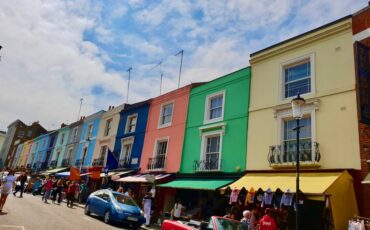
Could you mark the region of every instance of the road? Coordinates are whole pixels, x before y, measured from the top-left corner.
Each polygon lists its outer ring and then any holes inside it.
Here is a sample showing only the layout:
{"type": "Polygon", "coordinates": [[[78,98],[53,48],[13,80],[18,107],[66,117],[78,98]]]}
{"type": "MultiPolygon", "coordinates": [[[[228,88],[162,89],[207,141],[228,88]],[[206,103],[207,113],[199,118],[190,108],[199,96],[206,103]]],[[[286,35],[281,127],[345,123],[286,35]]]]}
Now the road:
{"type": "Polygon", "coordinates": [[[64,202],[60,205],[50,203],[46,204],[41,201],[41,196],[33,196],[29,194],[24,194],[22,198],[14,197],[13,195],[9,195],[3,210],[6,213],[0,215],[0,230],[60,230],[73,229],[80,230],[81,229],[92,230],[128,229],[117,225],[108,225],[103,222],[101,218],[93,215],[89,216],[84,215],[83,209],[79,207],[68,208],[64,202]]]}

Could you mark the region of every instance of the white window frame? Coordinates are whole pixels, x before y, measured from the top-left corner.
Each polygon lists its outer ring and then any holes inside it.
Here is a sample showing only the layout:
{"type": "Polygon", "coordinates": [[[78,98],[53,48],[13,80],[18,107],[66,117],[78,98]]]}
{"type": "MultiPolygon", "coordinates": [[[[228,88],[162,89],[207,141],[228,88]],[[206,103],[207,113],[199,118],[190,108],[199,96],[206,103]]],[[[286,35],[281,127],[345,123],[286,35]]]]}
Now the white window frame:
{"type": "Polygon", "coordinates": [[[223,121],[224,117],[225,105],[225,96],[226,94],[224,89],[223,91],[221,91],[207,95],[205,105],[204,122],[204,124],[207,124],[215,122],[223,121]],[[223,98],[222,107],[222,113],[221,117],[216,118],[212,119],[210,119],[210,108],[211,102],[210,104],[211,99],[215,98],[216,97],[220,96],[221,94],[223,98]]]}
{"type": "Polygon", "coordinates": [[[207,141],[206,141],[208,137],[211,137],[219,135],[220,137],[220,145],[219,156],[218,169],[210,170],[202,170],[205,171],[221,171],[222,150],[223,142],[223,134],[224,134],[223,130],[216,130],[214,131],[206,132],[202,134],[202,138],[200,154],[200,161],[205,161],[206,159],[207,141]]]}
{"type": "Polygon", "coordinates": [[[85,139],[89,138],[90,140],[92,137],[93,130],[94,126],[93,123],[89,123],[87,126],[86,134],[86,138],[85,139]],[[91,135],[89,129],[91,126],[91,135]]]}
{"type": "Polygon", "coordinates": [[[136,131],[136,128],[138,120],[138,113],[137,113],[127,116],[126,124],[125,129],[125,134],[128,133],[132,133],[136,131]],[[136,117],[136,121],[135,128],[134,127],[133,131],[129,132],[129,128],[130,126],[129,122],[131,118],[134,118],[132,117],[136,117]]]}
{"type": "Polygon", "coordinates": [[[60,145],[63,145],[65,137],[65,133],[62,133],[61,136],[60,145]]]}
{"type": "Polygon", "coordinates": [[[279,68],[278,72],[279,72],[278,97],[281,102],[284,102],[292,100],[295,96],[290,97],[286,98],[285,95],[285,68],[287,67],[291,67],[296,65],[299,64],[305,60],[309,60],[310,64],[311,72],[310,78],[311,82],[311,92],[301,94],[302,97],[310,97],[310,96],[315,94],[316,90],[315,85],[315,53],[309,53],[298,57],[284,62],[279,64],[279,68]]]}
{"type": "Polygon", "coordinates": [[[161,103],[161,107],[159,115],[158,128],[163,128],[171,126],[172,124],[175,108],[175,101],[173,100],[166,102],[162,104],[161,103]],[[161,124],[162,116],[164,106],[168,105],[172,104],[173,104],[173,106],[171,118],[170,122],[163,124],[161,124]]]}
{"type": "Polygon", "coordinates": [[[159,170],[164,169],[166,168],[166,164],[168,152],[170,141],[170,140],[169,136],[165,136],[167,137],[163,137],[155,139],[155,143],[154,150],[152,156],[152,158],[156,158],[157,157],[158,143],[163,141],[166,140],[167,142],[165,157],[165,160],[163,168],[159,169],[160,168],[154,169],[150,169],[153,170],[159,170]]]}
{"type": "Polygon", "coordinates": [[[110,130],[112,129],[111,125],[113,120],[113,118],[108,119],[106,120],[104,132],[104,136],[109,136],[110,130]]]}
{"type": "Polygon", "coordinates": [[[65,159],[70,159],[73,153],[73,146],[71,149],[70,147],[67,151],[67,157],[66,155],[65,159]]]}
{"type": "MultiPolygon", "coordinates": [[[[292,119],[292,110],[290,109],[285,109],[276,112],[276,132],[277,130],[276,137],[276,145],[283,145],[284,139],[284,121],[292,119]]],[[[316,111],[318,108],[316,104],[314,103],[313,103],[305,105],[302,109],[303,118],[304,117],[308,115],[311,117],[311,142],[316,142],[316,111]]],[[[314,157],[314,148],[312,148],[312,157],[314,157]]]]}
{"type": "MultiPolygon", "coordinates": [[[[132,144],[131,145],[131,152],[129,154],[129,159],[131,160],[132,149],[133,147],[134,141],[134,137],[129,137],[125,138],[122,138],[121,141],[121,149],[119,159],[119,161],[123,159],[124,159],[123,147],[126,145],[132,144]]],[[[131,163],[130,161],[129,163],[131,163]]]]}
{"type": "Polygon", "coordinates": [[[73,132],[72,142],[75,141],[77,141],[78,131],[78,127],[74,127],[72,132],[73,132]]]}

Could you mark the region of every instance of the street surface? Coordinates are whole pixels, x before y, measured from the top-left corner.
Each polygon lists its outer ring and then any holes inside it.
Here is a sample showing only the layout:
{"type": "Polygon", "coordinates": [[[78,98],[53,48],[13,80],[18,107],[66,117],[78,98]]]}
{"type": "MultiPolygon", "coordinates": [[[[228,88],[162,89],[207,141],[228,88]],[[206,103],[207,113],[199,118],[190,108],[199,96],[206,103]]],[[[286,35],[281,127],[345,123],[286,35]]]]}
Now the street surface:
{"type": "Polygon", "coordinates": [[[50,200],[48,205],[41,201],[41,196],[33,196],[29,194],[24,194],[22,198],[14,197],[11,193],[8,197],[7,201],[3,210],[6,214],[0,214],[0,230],[50,230],[84,229],[88,230],[128,229],[128,227],[125,228],[116,224],[114,225],[108,225],[103,222],[101,218],[93,215],[88,216],[84,215],[84,211],[81,207],[68,208],[63,201],[61,205],[53,204],[50,200]]]}

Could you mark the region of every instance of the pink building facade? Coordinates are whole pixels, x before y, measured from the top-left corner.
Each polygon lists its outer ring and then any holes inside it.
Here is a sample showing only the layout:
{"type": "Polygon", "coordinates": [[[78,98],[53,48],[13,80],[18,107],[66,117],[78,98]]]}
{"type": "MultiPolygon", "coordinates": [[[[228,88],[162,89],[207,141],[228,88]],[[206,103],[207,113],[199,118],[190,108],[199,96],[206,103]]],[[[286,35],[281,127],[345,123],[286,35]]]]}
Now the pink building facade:
{"type": "Polygon", "coordinates": [[[142,173],[175,173],[179,172],[181,161],[186,122],[187,117],[190,89],[197,85],[191,84],[153,99],[150,104],[149,114],[142,155],[142,160],[140,166],[142,173]]]}

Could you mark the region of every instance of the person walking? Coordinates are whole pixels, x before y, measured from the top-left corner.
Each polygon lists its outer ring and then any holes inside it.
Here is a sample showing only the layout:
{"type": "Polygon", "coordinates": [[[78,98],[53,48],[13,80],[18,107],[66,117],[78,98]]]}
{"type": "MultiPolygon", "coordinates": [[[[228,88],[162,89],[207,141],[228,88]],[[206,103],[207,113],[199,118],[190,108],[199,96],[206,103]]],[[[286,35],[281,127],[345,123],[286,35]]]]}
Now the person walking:
{"type": "Polygon", "coordinates": [[[42,198],[42,200],[46,203],[48,203],[48,201],[47,201],[49,198],[50,197],[53,184],[52,178],[48,178],[45,183],[44,188],[44,194],[42,198]]]}
{"type": "Polygon", "coordinates": [[[153,201],[152,195],[149,191],[146,196],[143,198],[142,203],[143,208],[144,212],[144,216],[146,220],[145,226],[147,227],[150,226],[151,213],[152,205],[152,199],[153,201]]]}
{"type": "Polygon", "coordinates": [[[41,183],[39,178],[37,177],[34,182],[33,187],[32,195],[34,196],[38,194],[39,194],[39,190],[41,183]]]}
{"type": "Polygon", "coordinates": [[[62,193],[63,187],[63,183],[61,179],[59,179],[56,183],[56,185],[54,189],[55,189],[53,196],[53,203],[58,202],[58,204],[60,204],[62,200],[62,193]],[[58,196],[58,201],[57,199],[58,196]]]}
{"type": "MultiPolygon", "coordinates": [[[[15,197],[19,190],[20,192],[20,196],[18,197],[22,198],[23,196],[23,192],[25,188],[25,183],[26,183],[28,179],[27,177],[27,173],[23,173],[19,178],[19,182],[20,182],[19,186],[16,187],[16,189],[13,193],[13,194],[15,197]]],[[[18,178],[17,179],[18,181],[18,178]]]]}
{"type": "Polygon", "coordinates": [[[2,211],[8,196],[12,191],[12,189],[15,185],[16,178],[14,175],[14,170],[10,169],[7,176],[5,178],[3,182],[0,199],[0,214],[2,211]]]}
{"type": "Polygon", "coordinates": [[[73,181],[69,186],[67,192],[67,207],[73,208],[73,204],[75,197],[75,196],[78,186],[76,182],[77,181],[73,181]]]}

